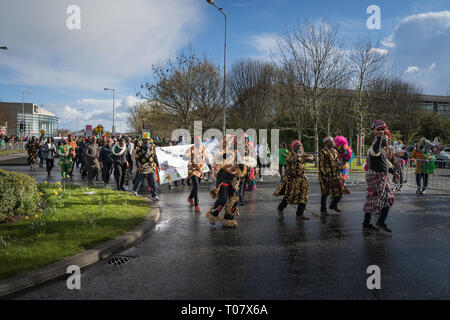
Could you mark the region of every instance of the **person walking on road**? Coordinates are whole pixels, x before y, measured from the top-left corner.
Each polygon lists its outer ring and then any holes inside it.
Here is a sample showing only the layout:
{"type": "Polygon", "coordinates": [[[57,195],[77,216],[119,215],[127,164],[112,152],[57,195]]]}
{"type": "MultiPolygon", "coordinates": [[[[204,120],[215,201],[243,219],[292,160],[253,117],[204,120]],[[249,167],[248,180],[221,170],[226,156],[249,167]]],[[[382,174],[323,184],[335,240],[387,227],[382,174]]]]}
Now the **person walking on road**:
{"type": "Polygon", "coordinates": [[[156,179],[156,171],[159,166],[158,159],[156,153],[155,146],[152,142],[150,135],[150,133],[144,133],[143,138],[143,144],[137,148],[136,153],[136,164],[138,172],[135,179],[135,183],[133,191],[135,195],[137,195],[145,179],[147,179],[151,193],[153,201],[159,201],[157,184],[156,179]]]}
{"type": "Polygon", "coordinates": [[[98,173],[100,167],[99,158],[99,147],[97,143],[97,139],[94,135],[90,139],[89,143],[85,146],[84,151],[84,166],[87,171],[87,175],[88,185],[93,185],[93,182],[98,173]]]}
{"type": "Polygon", "coordinates": [[[61,168],[61,174],[63,179],[70,178],[70,173],[73,163],[71,155],[71,146],[70,146],[65,138],[63,138],[59,147],[58,148],[57,153],[60,158],[59,163],[59,164],[61,168]]]}
{"type": "Polygon", "coordinates": [[[33,136],[30,141],[26,144],[26,149],[28,153],[28,156],[27,163],[30,167],[33,172],[34,168],[38,155],[39,147],[40,147],[39,143],[36,138],[36,137],[33,136]]]}
{"type": "Polygon", "coordinates": [[[215,153],[214,158],[214,168],[217,173],[216,184],[216,188],[211,191],[211,196],[216,200],[212,208],[206,213],[206,217],[213,226],[218,221],[220,221],[224,227],[233,228],[237,227],[237,223],[236,218],[240,215],[237,206],[239,199],[238,193],[239,189],[237,154],[233,147],[234,141],[234,137],[230,135],[226,135],[223,142],[223,148],[215,153]],[[220,217],[220,213],[224,209],[225,213],[223,218],[220,217]]]}
{"type": "Polygon", "coordinates": [[[281,143],[279,151],[279,165],[280,183],[283,179],[283,169],[286,170],[286,157],[288,153],[288,151],[285,143],[281,143]]]}
{"type": "Polygon", "coordinates": [[[111,157],[113,161],[114,171],[114,175],[116,182],[117,186],[117,190],[126,191],[124,186],[125,182],[128,178],[130,164],[131,160],[131,156],[128,150],[128,148],[123,138],[120,138],[117,144],[112,147],[112,155],[111,157]]]}
{"type": "Polygon", "coordinates": [[[47,142],[43,144],[42,149],[42,158],[45,159],[46,165],[46,169],[49,177],[51,174],[51,172],[54,166],[54,161],[57,150],[56,146],[50,137],[47,137],[47,142]]]}
{"type": "Polygon", "coordinates": [[[386,133],[387,127],[385,122],[378,120],[373,123],[372,128],[376,139],[369,150],[368,163],[369,168],[366,174],[367,192],[366,201],[363,208],[365,215],[363,225],[363,231],[376,231],[381,230],[389,233],[393,233],[387,226],[385,222],[387,218],[390,209],[395,202],[395,198],[389,182],[389,173],[393,174],[398,181],[399,175],[393,170],[393,166],[388,159],[384,148],[387,147],[387,142],[388,136],[386,133]],[[381,214],[375,227],[371,223],[372,214],[381,214]]]}
{"type": "Polygon", "coordinates": [[[263,138],[261,144],[257,146],[257,163],[258,165],[260,182],[263,182],[263,169],[265,169],[270,163],[270,150],[268,145],[267,144],[265,139],[263,138]]]}
{"type": "Polygon", "coordinates": [[[338,207],[338,204],[344,194],[348,193],[347,190],[339,173],[339,164],[338,153],[335,148],[334,139],[331,137],[325,137],[324,142],[325,146],[319,154],[319,172],[318,177],[321,190],[321,212],[322,216],[328,216],[327,207],[326,205],[328,196],[332,198],[331,204],[329,208],[337,212],[342,212],[338,207]]]}
{"type": "Polygon", "coordinates": [[[287,163],[285,176],[279,188],[275,191],[274,195],[275,197],[284,196],[284,197],[277,209],[280,219],[284,219],[284,209],[290,204],[294,204],[298,205],[297,210],[297,217],[304,220],[311,220],[303,214],[309,199],[309,186],[308,181],[305,175],[306,173],[305,166],[306,162],[314,162],[314,156],[304,153],[303,145],[300,141],[294,140],[291,144],[290,151],[285,158],[287,163]]]}
{"type": "Polygon", "coordinates": [[[107,144],[101,148],[99,159],[102,172],[102,178],[105,187],[109,186],[109,183],[112,172],[113,165],[112,154],[112,147],[113,141],[111,138],[107,138],[107,144]]]}
{"type": "Polygon", "coordinates": [[[204,176],[203,168],[205,164],[206,160],[206,148],[202,144],[201,138],[197,135],[194,139],[194,146],[187,150],[186,154],[184,156],[185,159],[189,161],[188,168],[188,177],[192,183],[192,189],[188,201],[191,206],[194,207],[196,212],[201,212],[201,209],[199,205],[198,190],[199,185],[200,181],[204,176]]]}

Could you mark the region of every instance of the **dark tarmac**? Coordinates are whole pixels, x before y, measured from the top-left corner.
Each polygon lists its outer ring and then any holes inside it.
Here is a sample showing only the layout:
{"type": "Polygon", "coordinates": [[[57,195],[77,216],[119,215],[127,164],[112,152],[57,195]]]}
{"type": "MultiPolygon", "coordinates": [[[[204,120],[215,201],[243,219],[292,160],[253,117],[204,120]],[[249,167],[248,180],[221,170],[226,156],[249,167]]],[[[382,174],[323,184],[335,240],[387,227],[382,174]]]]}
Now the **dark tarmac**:
{"type": "MultiPolygon", "coordinates": [[[[397,200],[386,223],[395,232],[391,235],[362,232],[362,208],[365,197],[365,189],[359,186],[351,187],[352,194],[345,197],[340,205],[344,213],[331,216],[324,220],[319,218],[320,198],[317,178],[310,179],[311,198],[306,210],[311,221],[296,220],[294,205],[287,207],[285,221],[278,220],[276,208],[280,199],[271,197],[278,184],[276,178],[265,178],[256,191],[247,194],[248,205],[241,208],[238,229],[225,229],[219,224],[212,226],[204,216],[212,202],[207,184],[201,187],[200,198],[203,214],[195,214],[188,204],[189,187],[181,186],[170,192],[165,185],[161,188],[160,203],[162,220],[143,242],[120,254],[134,257],[129,263],[118,267],[101,262],[83,270],[80,291],[68,291],[65,279],[56,280],[12,297],[18,299],[129,299],[194,300],[201,299],[214,300],[243,299],[248,300],[279,299],[450,299],[450,194],[430,192],[424,196],[416,196],[413,187],[396,194],[397,200]],[[381,270],[381,290],[368,290],[366,283],[368,276],[367,267],[377,264],[381,270]]],[[[53,171],[53,179],[48,179],[43,168],[31,174],[40,181],[59,181],[59,167],[53,171]]],[[[29,173],[29,167],[8,169],[29,173]]],[[[78,173],[73,179],[79,181],[78,173]]]]}

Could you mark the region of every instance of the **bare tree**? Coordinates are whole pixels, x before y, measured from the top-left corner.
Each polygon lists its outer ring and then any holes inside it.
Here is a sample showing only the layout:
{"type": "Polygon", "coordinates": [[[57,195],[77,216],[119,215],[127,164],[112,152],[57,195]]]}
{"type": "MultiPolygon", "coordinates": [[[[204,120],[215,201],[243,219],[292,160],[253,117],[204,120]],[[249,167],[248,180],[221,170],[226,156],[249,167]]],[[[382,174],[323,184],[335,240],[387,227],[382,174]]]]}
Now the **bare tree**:
{"type": "Polygon", "coordinates": [[[128,121],[128,125],[132,128],[135,133],[140,133],[144,127],[151,129],[153,134],[160,136],[170,136],[171,131],[177,128],[177,124],[173,121],[169,114],[167,114],[159,103],[155,101],[145,101],[147,102],[140,103],[130,108],[129,112],[128,121]]]}
{"type": "Polygon", "coordinates": [[[357,121],[357,129],[360,134],[364,133],[366,127],[365,123],[368,115],[368,110],[370,102],[369,100],[371,96],[367,89],[368,84],[378,77],[382,75],[386,59],[388,55],[387,51],[377,49],[379,42],[374,42],[369,36],[365,38],[358,38],[354,43],[350,55],[350,59],[353,76],[352,79],[352,88],[354,91],[354,99],[352,104],[353,108],[352,112],[357,121]]]}
{"type": "Polygon", "coordinates": [[[296,129],[298,139],[301,141],[305,133],[308,122],[309,114],[304,100],[302,96],[300,88],[294,78],[294,76],[290,70],[280,70],[277,74],[277,89],[276,110],[278,119],[282,119],[286,118],[290,119],[295,126],[295,131],[296,129]]]}
{"type": "Polygon", "coordinates": [[[292,32],[287,32],[285,37],[279,39],[278,44],[281,61],[285,70],[292,75],[301,92],[297,98],[300,100],[300,104],[305,104],[312,118],[315,150],[318,154],[319,150],[319,123],[323,106],[324,106],[328,92],[346,80],[349,75],[349,67],[343,47],[337,37],[338,29],[323,23],[305,23],[292,32]]]}
{"type": "Polygon", "coordinates": [[[411,141],[419,129],[420,125],[421,112],[418,107],[422,90],[414,84],[402,80],[396,77],[388,76],[380,76],[368,84],[368,91],[372,96],[370,99],[370,104],[368,114],[370,116],[368,123],[377,118],[386,119],[391,131],[400,131],[402,138],[406,141],[411,141]]]}
{"type": "Polygon", "coordinates": [[[253,59],[241,60],[233,64],[228,80],[230,100],[232,101],[231,113],[232,121],[237,127],[246,128],[263,128],[268,120],[265,116],[270,116],[271,102],[273,99],[273,86],[275,71],[275,66],[269,63],[253,59]]]}
{"type": "Polygon", "coordinates": [[[205,57],[202,62],[197,65],[194,72],[194,78],[196,85],[194,100],[193,117],[197,121],[202,121],[204,130],[220,127],[222,119],[222,107],[223,109],[222,101],[223,97],[222,92],[222,79],[219,67],[211,64],[205,57]]]}

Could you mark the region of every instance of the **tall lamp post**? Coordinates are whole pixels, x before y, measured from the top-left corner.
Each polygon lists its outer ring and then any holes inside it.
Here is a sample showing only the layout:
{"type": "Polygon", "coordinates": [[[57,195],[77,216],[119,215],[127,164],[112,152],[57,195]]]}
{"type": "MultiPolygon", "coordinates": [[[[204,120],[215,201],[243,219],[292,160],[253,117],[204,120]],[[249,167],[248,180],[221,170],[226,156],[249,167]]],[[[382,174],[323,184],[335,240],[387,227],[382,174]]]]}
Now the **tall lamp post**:
{"type": "Polygon", "coordinates": [[[113,118],[112,133],[113,138],[115,135],[115,89],[104,88],[105,91],[112,91],[113,93],[113,118]]]}
{"type": "Polygon", "coordinates": [[[77,133],[79,129],[78,123],[78,119],[79,111],[84,111],[84,110],[82,107],[81,109],[77,109],[77,133]]]}
{"type": "Polygon", "coordinates": [[[25,122],[24,105],[24,95],[26,94],[31,95],[32,93],[33,92],[29,92],[23,91],[22,94],[22,105],[23,103],[22,116],[23,129],[22,138],[22,150],[24,147],[24,140],[26,128],[25,122]]]}
{"type": "Polygon", "coordinates": [[[227,17],[225,13],[223,12],[223,8],[219,8],[215,3],[214,0],[206,0],[209,4],[213,5],[216,9],[222,13],[225,19],[225,32],[224,53],[224,72],[223,79],[224,77],[223,90],[223,130],[225,136],[226,130],[226,75],[227,55],[227,17]]]}

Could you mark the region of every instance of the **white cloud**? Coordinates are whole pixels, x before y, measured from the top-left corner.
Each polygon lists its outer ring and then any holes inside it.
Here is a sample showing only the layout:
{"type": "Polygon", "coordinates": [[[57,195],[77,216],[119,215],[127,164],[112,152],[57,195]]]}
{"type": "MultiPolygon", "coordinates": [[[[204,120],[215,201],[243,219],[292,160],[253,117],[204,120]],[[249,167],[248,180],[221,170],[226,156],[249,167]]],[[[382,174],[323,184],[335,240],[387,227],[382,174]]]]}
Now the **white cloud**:
{"type": "Polygon", "coordinates": [[[378,53],[379,55],[383,55],[383,56],[388,54],[389,52],[388,50],[379,48],[372,48],[371,51],[372,52],[378,53]]]}
{"type": "Polygon", "coordinates": [[[415,66],[409,66],[406,70],[405,72],[408,73],[414,73],[419,71],[420,69],[419,67],[415,66]]]}
{"type": "Polygon", "coordinates": [[[94,1],[77,0],[76,4],[81,7],[81,30],[67,30],[66,21],[69,16],[65,11],[74,1],[62,0],[58,1],[50,0],[31,1],[21,0],[1,0],[0,5],[0,30],[2,30],[1,41],[9,47],[8,55],[3,55],[0,64],[0,81],[10,84],[18,84],[68,88],[97,91],[100,86],[118,86],[128,79],[149,73],[151,64],[156,63],[174,53],[189,42],[190,37],[197,31],[202,21],[201,3],[194,0],[146,0],[120,1],[98,0],[94,1]]]}
{"type": "MultiPolygon", "coordinates": [[[[112,99],[99,99],[85,98],[77,101],[73,105],[67,104],[60,105],[54,104],[49,104],[44,107],[49,110],[56,113],[61,118],[60,128],[75,130],[77,129],[77,109],[78,111],[78,128],[81,129],[85,127],[85,125],[94,125],[103,124],[107,131],[112,129],[113,112],[112,99]]],[[[128,110],[135,105],[144,101],[132,96],[128,96],[124,98],[115,98],[115,120],[117,129],[123,131],[129,131],[127,124],[127,120],[129,115],[128,110]]]]}
{"type": "Polygon", "coordinates": [[[390,58],[394,68],[398,71],[403,72],[406,79],[413,81],[423,89],[424,93],[442,95],[446,95],[450,82],[450,61],[448,54],[450,51],[450,11],[442,11],[440,12],[429,12],[412,15],[401,20],[389,37],[384,40],[383,44],[390,48],[390,58]]]}
{"type": "Polygon", "coordinates": [[[256,35],[250,38],[250,44],[258,53],[252,56],[253,58],[257,58],[265,60],[270,60],[273,55],[278,49],[278,40],[279,36],[276,34],[262,34],[260,35],[256,35]]]}

